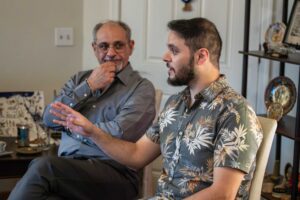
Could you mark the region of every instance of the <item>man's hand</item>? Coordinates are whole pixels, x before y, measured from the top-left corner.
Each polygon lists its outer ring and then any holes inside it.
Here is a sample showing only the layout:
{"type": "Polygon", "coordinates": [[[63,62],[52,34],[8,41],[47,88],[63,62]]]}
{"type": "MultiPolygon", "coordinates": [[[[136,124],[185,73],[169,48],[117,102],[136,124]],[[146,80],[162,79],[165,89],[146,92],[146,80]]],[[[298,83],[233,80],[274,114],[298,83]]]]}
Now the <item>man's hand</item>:
{"type": "Polygon", "coordinates": [[[65,128],[69,129],[73,132],[76,132],[81,134],[81,135],[89,137],[94,133],[95,125],[93,124],[86,118],[83,115],[64,104],[60,102],[56,102],[51,104],[51,108],[50,113],[58,118],[53,120],[54,123],[64,126],[65,128]]]}
{"type": "Polygon", "coordinates": [[[103,89],[114,81],[116,72],[116,64],[112,62],[106,62],[95,68],[87,80],[89,86],[93,92],[98,89],[103,89]]]}

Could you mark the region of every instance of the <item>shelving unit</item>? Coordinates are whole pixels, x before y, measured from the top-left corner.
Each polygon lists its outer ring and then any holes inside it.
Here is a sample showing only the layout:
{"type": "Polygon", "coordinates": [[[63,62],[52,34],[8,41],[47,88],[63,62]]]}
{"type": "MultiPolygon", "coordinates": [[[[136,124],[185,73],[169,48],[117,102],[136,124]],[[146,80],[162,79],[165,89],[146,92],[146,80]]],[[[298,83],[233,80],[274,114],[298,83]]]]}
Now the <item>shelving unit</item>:
{"type": "MultiPolygon", "coordinates": [[[[280,160],[281,144],[281,136],[283,136],[291,139],[294,141],[293,158],[292,184],[292,189],[291,200],[297,200],[298,187],[299,165],[300,138],[300,67],[299,72],[298,78],[299,80],[297,94],[297,102],[296,117],[289,116],[285,116],[279,121],[276,133],[277,134],[276,153],[276,160],[280,160]]],[[[295,64],[300,66],[300,53],[289,54],[288,58],[282,58],[272,57],[266,54],[262,51],[249,51],[249,33],[251,4],[251,0],[245,0],[245,16],[244,39],[244,44],[243,51],[238,52],[243,54],[243,64],[242,87],[242,93],[245,98],[247,95],[248,67],[248,58],[249,56],[271,60],[280,62],[280,76],[284,76],[285,67],[285,63],[295,64]]],[[[287,21],[287,16],[288,0],[283,0],[283,15],[282,20],[285,24],[287,21]]],[[[275,198],[270,194],[261,194],[265,198],[274,200],[279,198],[275,198]]]]}

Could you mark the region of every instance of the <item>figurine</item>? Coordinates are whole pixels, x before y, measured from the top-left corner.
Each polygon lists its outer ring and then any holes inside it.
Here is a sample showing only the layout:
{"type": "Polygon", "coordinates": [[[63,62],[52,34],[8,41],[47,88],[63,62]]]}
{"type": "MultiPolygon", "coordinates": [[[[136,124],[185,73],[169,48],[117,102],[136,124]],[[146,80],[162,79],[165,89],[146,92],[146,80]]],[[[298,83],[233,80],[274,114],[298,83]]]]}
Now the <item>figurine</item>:
{"type": "Polygon", "coordinates": [[[295,49],[290,47],[287,45],[282,43],[286,29],[286,27],[284,23],[280,22],[276,22],[276,23],[271,24],[268,28],[265,35],[265,41],[263,45],[265,52],[265,53],[274,57],[287,57],[289,52],[290,53],[295,52],[295,49]]]}

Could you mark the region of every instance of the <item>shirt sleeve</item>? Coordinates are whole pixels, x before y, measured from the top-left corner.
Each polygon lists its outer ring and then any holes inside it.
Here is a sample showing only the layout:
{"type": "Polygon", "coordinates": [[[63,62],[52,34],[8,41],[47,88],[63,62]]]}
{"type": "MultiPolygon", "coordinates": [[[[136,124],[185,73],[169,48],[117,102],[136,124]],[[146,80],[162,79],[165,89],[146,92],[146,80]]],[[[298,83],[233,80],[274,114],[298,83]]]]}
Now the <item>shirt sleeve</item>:
{"type": "Polygon", "coordinates": [[[160,144],[160,137],[159,130],[159,126],[158,122],[156,122],[147,130],[146,135],[151,141],[157,144],[160,144]]]}
{"type": "Polygon", "coordinates": [[[160,144],[160,136],[161,132],[160,125],[160,120],[163,114],[168,108],[172,102],[176,102],[178,101],[176,97],[176,95],[173,95],[169,97],[166,102],[163,109],[162,110],[159,114],[157,120],[153,124],[146,132],[146,136],[153,142],[157,144],[160,144]]]}
{"type": "MultiPolygon", "coordinates": [[[[53,101],[56,102],[61,102],[71,107],[76,110],[78,110],[83,103],[90,97],[92,93],[86,81],[87,80],[82,77],[80,79],[78,75],[74,75],[64,86],[61,90],[59,96],[53,101]]],[[[53,115],[49,113],[51,107],[49,103],[46,107],[43,114],[43,120],[44,124],[52,128],[60,129],[62,127],[58,125],[53,123],[53,119],[56,119],[53,115]]]]}
{"type": "Polygon", "coordinates": [[[243,103],[237,106],[233,106],[225,111],[220,118],[218,129],[218,134],[215,142],[214,157],[214,167],[228,167],[238,169],[248,174],[255,163],[256,154],[261,142],[262,138],[262,131],[260,125],[256,116],[253,110],[248,106],[243,103]]]}

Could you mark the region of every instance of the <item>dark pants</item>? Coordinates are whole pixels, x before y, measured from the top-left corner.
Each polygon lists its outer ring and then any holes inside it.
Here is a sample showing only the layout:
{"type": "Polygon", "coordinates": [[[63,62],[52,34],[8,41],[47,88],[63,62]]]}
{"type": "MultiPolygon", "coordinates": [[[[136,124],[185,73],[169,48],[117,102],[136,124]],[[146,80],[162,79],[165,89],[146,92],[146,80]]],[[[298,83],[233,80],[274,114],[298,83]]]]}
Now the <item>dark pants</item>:
{"type": "Polygon", "coordinates": [[[135,172],[111,160],[105,160],[81,158],[73,159],[74,158],[54,157],[41,157],[32,161],[29,168],[26,173],[17,184],[11,193],[8,199],[11,200],[26,200],[59,199],[82,199],[86,200],[90,199],[117,200],[131,200],[137,198],[138,188],[138,179],[135,172]]]}

